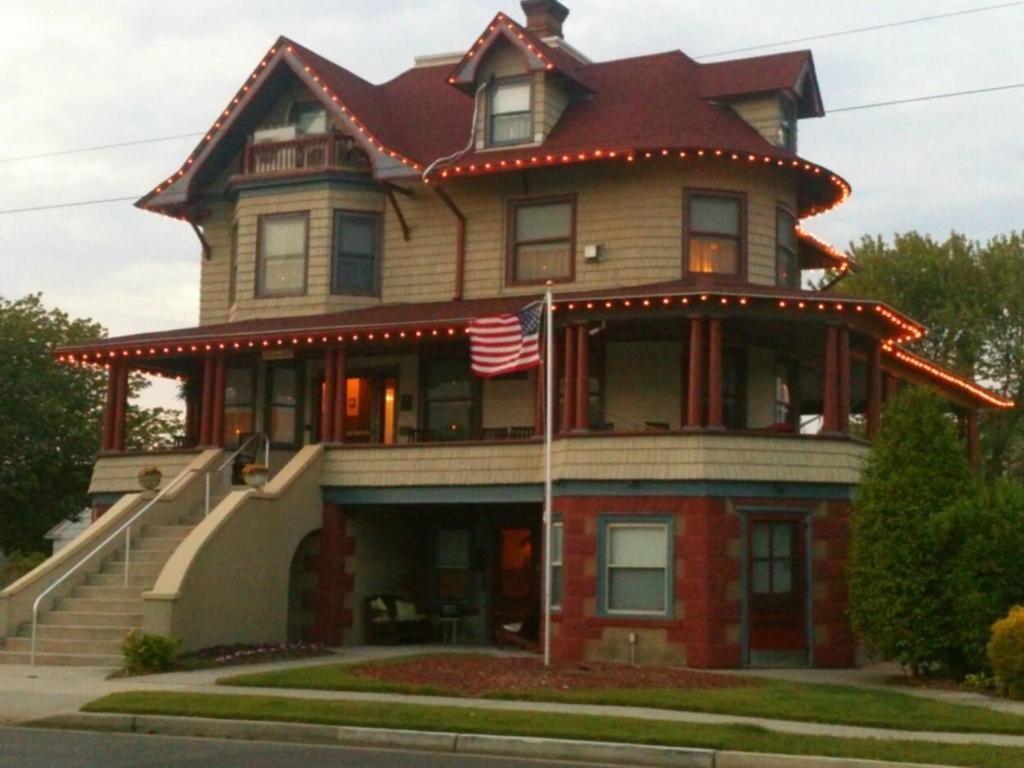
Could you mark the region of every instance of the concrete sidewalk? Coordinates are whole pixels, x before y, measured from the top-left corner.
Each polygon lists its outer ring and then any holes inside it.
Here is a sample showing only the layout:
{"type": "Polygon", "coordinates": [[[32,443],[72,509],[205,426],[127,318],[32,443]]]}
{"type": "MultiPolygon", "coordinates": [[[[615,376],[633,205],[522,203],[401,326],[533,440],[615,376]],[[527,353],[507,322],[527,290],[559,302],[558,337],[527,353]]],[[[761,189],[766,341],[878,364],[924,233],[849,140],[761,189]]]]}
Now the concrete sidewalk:
{"type": "Polygon", "coordinates": [[[0,723],[23,723],[77,712],[84,703],[111,693],[140,690],[271,696],[327,701],[393,702],[474,709],[596,715],[686,723],[753,725],[786,734],[959,744],[973,743],[1024,748],[1024,735],[983,734],[912,731],[681,711],[639,707],[475,699],[435,696],[218,686],[215,680],[226,675],[343,662],[354,662],[410,654],[422,649],[404,648],[345,648],[335,656],[224,669],[206,670],[107,680],[110,670],[74,668],[8,666],[0,668],[0,723]]]}

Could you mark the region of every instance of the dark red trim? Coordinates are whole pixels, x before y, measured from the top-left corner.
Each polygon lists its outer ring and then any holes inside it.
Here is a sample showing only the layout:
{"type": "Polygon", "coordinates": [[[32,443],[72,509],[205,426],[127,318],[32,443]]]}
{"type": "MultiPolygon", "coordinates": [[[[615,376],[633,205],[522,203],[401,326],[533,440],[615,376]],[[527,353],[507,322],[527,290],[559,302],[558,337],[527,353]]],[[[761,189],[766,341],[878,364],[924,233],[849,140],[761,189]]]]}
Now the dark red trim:
{"type": "Polygon", "coordinates": [[[113,438],[111,448],[115,451],[124,452],[126,443],[126,427],[129,387],[129,377],[130,371],[128,365],[124,364],[118,366],[115,400],[115,413],[113,427],[113,438]]]}
{"type": "Polygon", "coordinates": [[[108,370],[108,375],[101,443],[101,450],[108,451],[113,450],[115,414],[119,366],[115,365],[108,370]]]}
{"type": "Polygon", "coordinates": [[[335,369],[335,382],[333,414],[332,440],[343,444],[345,435],[346,402],[347,392],[347,350],[343,347],[338,347],[336,351],[334,361],[335,369]]]}
{"type": "Polygon", "coordinates": [[[225,355],[218,355],[214,362],[214,380],[212,402],[212,410],[211,445],[218,447],[224,446],[224,406],[225,384],[225,355]]]}
{"type": "Polygon", "coordinates": [[[577,327],[577,340],[576,345],[577,361],[576,366],[575,423],[574,428],[578,431],[586,431],[589,426],[589,407],[590,391],[589,354],[590,338],[588,326],[580,323],[577,327]]]}
{"type": "Polygon", "coordinates": [[[212,357],[207,356],[203,360],[202,389],[202,395],[200,411],[200,445],[209,447],[212,443],[212,415],[214,376],[214,362],[212,357]]]}
{"type": "Polygon", "coordinates": [[[838,359],[839,355],[838,328],[832,325],[828,325],[826,333],[824,376],[822,388],[822,412],[823,420],[822,431],[827,434],[839,432],[838,425],[837,400],[838,390],[838,359]]]}
{"type": "Polygon", "coordinates": [[[321,442],[329,443],[334,441],[334,411],[336,398],[337,376],[337,366],[336,361],[337,349],[327,349],[325,353],[324,370],[324,382],[321,400],[320,427],[321,442]]]}
{"type": "Polygon", "coordinates": [[[686,428],[691,429],[700,429],[703,425],[703,326],[703,318],[698,316],[690,318],[690,330],[686,428]]]}
{"type": "Polygon", "coordinates": [[[714,430],[724,429],[723,412],[723,353],[722,320],[718,318],[710,318],[709,323],[708,404],[707,427],[714,430]]]}
{"type": "Polygon", "coordinates": [[[563,395],[562,432],[570,432],[573,426],[575,413],[575,399],[576,389],[575,385],[576,365],[576,332],[574,326],[565,326],[564,334],[563,395]]]}
{"type": "Polygon", "coordinates": [[[849,430],[851,388],[850,329],[844,325],[838,329],[838,352],[837,425],[840,432],[846,434],[849,430]]]}

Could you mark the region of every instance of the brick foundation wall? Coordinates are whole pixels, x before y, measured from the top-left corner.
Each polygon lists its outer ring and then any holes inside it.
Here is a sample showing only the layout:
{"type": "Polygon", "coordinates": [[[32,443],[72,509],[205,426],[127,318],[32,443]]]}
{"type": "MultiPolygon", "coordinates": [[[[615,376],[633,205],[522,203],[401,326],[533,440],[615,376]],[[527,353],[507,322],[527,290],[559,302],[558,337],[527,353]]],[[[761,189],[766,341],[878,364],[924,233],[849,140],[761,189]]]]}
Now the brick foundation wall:
{"type": "Polygon", "coordinates": [[[845,573],[848,544],[848,501],[769,500],[649,496],[625,497],[556,497],[554,511],[563,523],[563,594],[561,611],[555,615],[552,646],[555,657],[564,660],[600,659],[630,662],[629,633],[637,634],[636,663],[685,665],[696,668],[737,668],[743,665],[742,511],[753,508],[786,510],[809,513],[812,547],[812,605],[814,634],[813,663],[819,667],[853,666],[854,640],[848,624],[845,573]],[[602,616],[598,604],[598,532],[601,516],[671,518],[674,526],[673,601],[671,616],[665,619],[602,616]]]}

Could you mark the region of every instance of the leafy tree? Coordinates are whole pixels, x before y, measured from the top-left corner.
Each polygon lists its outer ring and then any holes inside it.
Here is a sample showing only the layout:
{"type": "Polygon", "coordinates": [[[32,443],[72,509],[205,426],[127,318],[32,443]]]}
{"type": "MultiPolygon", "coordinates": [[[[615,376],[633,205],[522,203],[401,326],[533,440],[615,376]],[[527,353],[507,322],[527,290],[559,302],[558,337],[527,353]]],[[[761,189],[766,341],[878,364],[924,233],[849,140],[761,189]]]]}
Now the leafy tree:
{"type": "MultiPolygon", "coordinates": [[[[102,326],[90,320],[70,318],[64,311],[46,308],[38,294],[15,300],[0,298],[0,505],[0,550],[29,552],[42,549],[44,533],[61,520],[75,516],[84,506],[92,466],[99,447],[107,376],[104,370],[58,364],[50,353],[55,346],[87,342],[107,335],[102,326]]],[[[180,430],[174,410],[131,408],[128,426],[132,448],[144,449],[165,446],[180,430]]],[[[148,384],[142,377],[132,376],[130,391],[134,395],[148,384]]]]}
{"type": "MultiPolygon", "coordinates": [[[[915,232],[895,235],[890,244],[879,237],[865,237],[851,247],[851,253],[862,268],[837,284],[837,291],[883,300],[926,325],[928,331],[924,338],[912,345],[915,350],[966,376],[978,379],[1020,403],[1024,397],[1024,235],[1015,233],[995,238],[983,244],[955,232],[942,242],[915,232]]],[[[1024,475],[1024,409],[1018,408],[1009,411],[987,412],[982,420],[982,443],[988,476],[1024,475]]]]}
{"type": "Polygon", "coordinates": [[[939,399],[924,389],[909,388],[888,404],[879,435],[873,443],[851,514],[850,591],[850,615],[854,627],[873,649],[909,668],[914,675],[937,670],[949,671],[962,665],[951,604],[950,574],[941,561],[942,539],[936,517],[948,504],[971,493],[974,481],[952,422],[939,399]]]}

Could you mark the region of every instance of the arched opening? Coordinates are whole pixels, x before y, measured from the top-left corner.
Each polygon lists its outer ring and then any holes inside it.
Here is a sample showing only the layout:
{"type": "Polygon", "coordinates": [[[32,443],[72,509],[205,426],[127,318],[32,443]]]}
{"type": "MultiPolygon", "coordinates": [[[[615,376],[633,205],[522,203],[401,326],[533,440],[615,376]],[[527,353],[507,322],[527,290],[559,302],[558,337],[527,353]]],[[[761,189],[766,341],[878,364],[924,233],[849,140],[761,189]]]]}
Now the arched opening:
{"type": "Polygon", "coordinates": [[[302,539],[297,548],[292,560],[289,571],[288,628],[288,642],[312,642],[313,629],[315,620],[315,604],[318,579],[318,565],[321,537],[321,530],[316,530],[302,539]]]}

